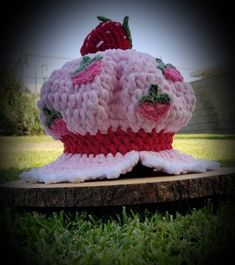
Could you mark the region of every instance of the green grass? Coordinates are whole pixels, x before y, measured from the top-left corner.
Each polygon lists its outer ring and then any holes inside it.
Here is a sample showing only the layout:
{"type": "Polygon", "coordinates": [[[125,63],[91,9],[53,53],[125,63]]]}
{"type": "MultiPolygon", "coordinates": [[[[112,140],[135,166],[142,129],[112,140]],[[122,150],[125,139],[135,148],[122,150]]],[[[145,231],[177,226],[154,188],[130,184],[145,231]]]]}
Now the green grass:
{"type": "Polygon", "coordinates": [[[234,166],[235,164],[235,139],[223,139],[216,138],[218,139],[189,138],[178,138],[178,137],[174,140],[173,144],[174,148],[175,148],[181,151],[192,155],[197,158],[202,159],[216,160],[220,162],[222,166],[234,166]]]}
{"type": "Polygon", "coordinates": [[[33,167],[39,167],[43,165],[51,162],[55,160],[58,156],[62,154],[63,150],[62,144],[58,141],[53,141],[50,137],[46,136],[25,136],[23,137],[0,137],[0,144],[1,148],[0,151],[1,163],[0,161],[1,182],[6,181],[15,180],[22,171],[27,170],[33,167]]]}
{"type": "Polygon", "coordinates": [[[25,213],[20,213],[9,211],[1,214],[1,232],[4,243],[4,251],[11,250],[8,260],[14,259],[17,264],[40,264],[47,265],[74,264],[101,265],[116,264],[125,265],[134,264],[139,265],[158,264],[165,265],[220,264],[224,263],[229,253],[229,247],[234,246],[235,231],[233,225],[235,218],[235,206],[228,203],[222,205],[215,210],[211,202],[202,209],[193,209],[187,214],[183,215],[179,213],[172,215],[168,213],[151,212],[146,210],[141,213],[132,211],[127,212],[124,207],[122,213],[115,216],[106,216],[97,218],[94,214],[89,214],[85,212],[76,212],[72,213],[61,211],[56,213],[44,214],[35,212],[25,213]]]}
{"type": "Polygon", "coordinates": [[[181,134],[179,133],[175,135],[175,138],[178,139],[228,139],[226,140],[231,139],[235,139],[235,135],[233,134],[210,134],[206,133],[196,134],[187,133],[189,134],[181,134]]]}
{"type": "MultiPolygon", "coordinates": [[[[122,265],[137,264],[182,265],[199,264],[224,264],[226,256],[229,252],[229,247],[234,245],[235,241],[235,205],[233,201],[219,202],[216,208],[213,203],[206,203],[204,207],[195,209],[189,205],[187,212],[176,208],[171,215],[167,209],[160,211],[156,209],[147,210],[141,209],[140,211],[123,209],[121,213],[114,214],[116,209],[112,209],[112,215],[107,212],[96,214],[88,210],[84,211],[62,211],[42,213],[36,212],[18,211],[6,208],[0,210],[0,220],[1,224],[0,235],[4,244],[3,253],[8,259],[7,264],[14,260],[16,264],[95,264],[118,264],[122,265]]],[[[0,150],[1,162],[0,169],[2,182],[17,179],[20,172],[33,167],[39,167],[56,159],[63,151],[62,145],[58,142],[53,141],[46,136],[38,137],[0,137],[0,150]]],[[[198,158],[219,160],[223,166],[235,166],[235,138],[231,135],[177,135],[174,141],[174,147],[183,152],[189,153],[198,158]]]]}

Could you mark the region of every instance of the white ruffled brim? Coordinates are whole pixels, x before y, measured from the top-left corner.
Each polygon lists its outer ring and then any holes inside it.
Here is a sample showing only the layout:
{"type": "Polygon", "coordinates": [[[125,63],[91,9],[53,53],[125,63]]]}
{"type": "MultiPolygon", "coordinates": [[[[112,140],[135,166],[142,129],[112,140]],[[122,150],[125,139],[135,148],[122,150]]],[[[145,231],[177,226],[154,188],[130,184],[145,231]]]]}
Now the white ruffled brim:
{"type": "Polygon", "coordinates": [[[117,153],[114,157],[112,154],[104,155],[90,156],[77,154],[63,154],[58,159],[51,163],[40,168],[35,168],[29,171],[21,173],[20,178],[30,183],[42,182],[47,184],[51,183],[70,182],[81,182],[99,179],[117,179],[120,175],[131,171],[136,164],[140,161],[144,166],[152,168],[157,171],[161,171],[170,174],[177,175],[185,173],[198,172],[204,172],[208,170],[215,170],[219,168],[219,163],[214,161],[202,160],[196,159],[189,155],[182,153],[174,149],[168,150],[158,152],[144,151],[136,152],[138,151],[131,151],[124,155],[117,153]]]}
{"type": "Polygon", "coordinates": [[[219,168],[220,164],[216,161],[196,159],[190,155],[182,153],[177,150],[173,149],[159,152],[143,151],[140,152],[140,160],[143,165],[147,167],[153,168],[157,171],[162,171],[168,174],[178,175],[188,173],[194,173],[198,172],[200,173],[205,172],[211,170],[215,170],[219,168]]]}
{"type": "Polygon", "coordinates": [[[22,179],[28,182],[43,182],[47,184],[51,183],[68,182],[81,182],[98,179],[113,179],[117,178],[122,174],[124,174],[132,170],[133,167],[138,163],[139,159],[139,153],[135,151],[132,151],[124,155],[117,153],[114,157],[111,153],[106,156],[102,155],[98,155],[94,157],[93,155],[89,156],[77,154],[63,154],[56,160],[52,163],[44,166],[40,168],[35,168],[27,172],[23,172],[20,176],[22,179]]]}

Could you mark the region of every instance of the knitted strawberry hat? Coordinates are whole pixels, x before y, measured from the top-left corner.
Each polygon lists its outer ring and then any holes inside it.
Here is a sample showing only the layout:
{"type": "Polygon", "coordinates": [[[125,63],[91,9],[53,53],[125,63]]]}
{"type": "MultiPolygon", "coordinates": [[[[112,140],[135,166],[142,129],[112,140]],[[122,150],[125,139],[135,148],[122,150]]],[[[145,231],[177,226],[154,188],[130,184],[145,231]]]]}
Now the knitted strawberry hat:
{"type": "Polygon", "coordinates": [[[64,152],[55,162],[21,174],[21,178],[31,182],[43,182],[47,183],[66,182],[79,182],[97,179],[114,179],[132,170],[137,163],[170,174],[177,174],[192,172],[203,172],[216,169],[219,165],[216,161],[199,160],[172,148],[173,136],[178,130],[187,125],[195,108],[196,100],[192,86],[184,80],[179,71],[172,64],[166,64],[160,59],[131,49],[132,45],[131,35],[128,24],[128,17],[125,17],[122,24],[103,17],[98,17],[100,24],[88,34],[81,48],[82,57],[67,63],[60,69],[53,72],[49,79],[43,84],[38,104],[42,123],[47,133],[64,144],[64,152]]]}

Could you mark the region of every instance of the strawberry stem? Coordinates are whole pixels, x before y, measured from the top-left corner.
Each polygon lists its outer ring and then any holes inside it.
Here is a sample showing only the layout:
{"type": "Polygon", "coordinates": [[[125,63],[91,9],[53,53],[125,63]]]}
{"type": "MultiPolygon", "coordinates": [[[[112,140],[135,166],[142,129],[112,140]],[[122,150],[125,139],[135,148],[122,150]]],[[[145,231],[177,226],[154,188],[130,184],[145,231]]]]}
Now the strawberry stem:
{"type": "Polygon", "coordinates": [[[147,95],[142,97],[139,101],[139,103],[150,102],[148,103],[157,104],[157,103],[164,104],[169,104],[170,100],[170,99],[169,95],[165,93],[163,94],[158,95],[158,85],[156,84],[151,84],[149,90],[148,94],[147,95]]]}
{"type": "Polygon", "coordinates": [[[176,67],[169,63],[167,63],[166,66],[167,67],[171,68],[176,69],[176,67]]]}
{"type": "Polygon", "coordinates": [[[97,19],[103,22],[111,21],[112,20],[108,18],[103,16],[97,16],[97,19]]]}
{"type": "Polygon", "coordinates": [[[78,69],[73,72],[72,76],[76,76],[77,75],[84,70],[90,65],[95,62],[102,59],[103,57],[101,55],[97,55],[95,56],[92,58],[91,58],[88,56],[84,56],[82,59],[82,61],[78,69]]]}
{"type": "Polygon", "coordinates": [[[150,86],[149,93],[151,93],[157,96],[158,92],[158,85],[156,84],[151,84],[150,86]]]}
{"type": "Polygon", "coordinates": [[[131,49],[132,47],[132,40],[131,33],[128,22],[129,21],[129,17],[127,16],[125,16],[123,20],[123,24],[122,24],[125,34],[131,45],[131,49]]]}
{"type": "Polygon", "coordinates": [[[161,70],[162,72],[166,67],[166,66],[163,61],[159,58],[156,58],[156,61],[158,64],[157,68],[161,70]]]}
{"type": "Polygon", "coordinates": [[[148,96],[143,96],[139,101],[140,104],[145,102],[149,102],[150,103],[155,104],[155,102],[153,98],[151,96],[147,95],[148,96]]]}
{"type": "Polygon", "coordinates": [[[46,123],[47,127],[50,127],[53,123],[55,119],[62,118],[61,114],[55,110],[54,109],[52,110],[49,109],[45,106],[43,109],[44,114],[46,117],[46,123]]]}
{"type": "Polygon", "coordinates": [[[160,96],[157,98],[157,102],[163,104],[169,104],[170,100],[170,99],[169,95],[165,93],[165,94],[158,95],[160,96]]]}

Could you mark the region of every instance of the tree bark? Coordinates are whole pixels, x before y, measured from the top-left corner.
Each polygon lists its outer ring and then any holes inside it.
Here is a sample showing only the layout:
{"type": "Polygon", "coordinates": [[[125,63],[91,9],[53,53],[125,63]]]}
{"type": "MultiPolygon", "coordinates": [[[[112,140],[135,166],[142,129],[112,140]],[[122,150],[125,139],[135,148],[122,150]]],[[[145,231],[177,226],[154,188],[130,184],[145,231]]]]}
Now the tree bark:
{"type": "Polygon", "coordinates": [[[211,171],[203,173],[179,175],[180,176],[156,176],[156,172],[153,172],[154,176],[135,176],[113,180],[103,180],[81,183],[44,184],[40,183],[32,184],[23,182],[19,180],[2,184],[0,187],[0,199],[1,205],[16,207],[78,207],[111,206],[132,205],[165,202],[184,200],[195,198],[200,198],[210,196],[235,194],[235,168],[222,168],[216,171],[211,171]]]}

